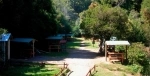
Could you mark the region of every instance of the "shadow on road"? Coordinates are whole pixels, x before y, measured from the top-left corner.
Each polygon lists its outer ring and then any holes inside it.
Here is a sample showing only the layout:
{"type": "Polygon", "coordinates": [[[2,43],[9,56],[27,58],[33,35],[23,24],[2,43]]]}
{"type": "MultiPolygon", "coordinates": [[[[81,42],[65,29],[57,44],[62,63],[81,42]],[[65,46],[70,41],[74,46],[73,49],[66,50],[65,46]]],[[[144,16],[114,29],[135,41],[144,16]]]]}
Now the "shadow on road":
{"type": "Polygon", "coordinates": [[[32,58],[24,60],[25,61],[64,61],[64,60],[69,58],[70,59],[93,59],[99,57],[103,57],[103,55],[99,53],[99,48],[95,49],[88,49],[85,47],[89,45],[83,42],[80,43],[80,48],[78,49],[67,49],[67,51],[69,54],[69,55],[64,57],[60,56],[62,57],[58,56],[53,56],[55,57],[49,56],[36,56],[32,58]]]}

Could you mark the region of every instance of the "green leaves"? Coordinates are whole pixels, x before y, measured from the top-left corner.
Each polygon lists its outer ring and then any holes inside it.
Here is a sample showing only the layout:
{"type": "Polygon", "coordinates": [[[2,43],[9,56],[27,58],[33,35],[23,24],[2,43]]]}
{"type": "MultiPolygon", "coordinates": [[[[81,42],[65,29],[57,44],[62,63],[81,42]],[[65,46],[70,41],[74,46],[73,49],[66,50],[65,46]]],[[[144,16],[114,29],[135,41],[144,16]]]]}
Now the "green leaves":
{"type": "Polygon", "coordinates": [[[115,34],[119,36],[120,39],[121,37],[125,36],[125,34],[121,32],[125,32],[127,27],[126,28],[126,23],[128,18],[127,17],[126,11],[123,9],[119,7],[111,7],[107,5],[101,5],[97,4],[97,6],[90,8],[87,10],[81,13],[83,14],[80,14],[80,18],[82,19],[81,25],[80,26],[86,31],[87,29],[92,36],[93,34],[97,33],[101,35],[105,35],[105,37],[107,37],[113,34],[113,35],[115,34]]]}
{"type": "Polygon", "coordinates": [[[56,17],[56,13],[53,7],[51,0],[5,0],[3,4],[3,7],[0,8],[1,12],[0,19],[0,25],[5,28],[6,28],[12,33],[15,38],[15,36],[22,37],[33,37],[38,39],[42,37],[44,37],[44,38],[52,34],[56,33],[57,28],[56,17]]]}
{"type": "Polygon", "coordinates": [[[129,47],[128,52],[128,56],[129,64],[133,64],[132,65],[134,64],[142,66],[143,68],[141,72],[142,72],[142,74],[148,73],[150,71],[149,68],[150,67],[149,60],[147,56],[148,56],[148,52],[144,50],[145,48],[143,44],[139,42],[135,43],[131,43],[133,44],[129,47]]]}
{"type": "Polygon", "coordinates": [[[0,29],[0,35],[4,33],[7,33],[8,32],[7,29],[1,28],[0,29]]]}

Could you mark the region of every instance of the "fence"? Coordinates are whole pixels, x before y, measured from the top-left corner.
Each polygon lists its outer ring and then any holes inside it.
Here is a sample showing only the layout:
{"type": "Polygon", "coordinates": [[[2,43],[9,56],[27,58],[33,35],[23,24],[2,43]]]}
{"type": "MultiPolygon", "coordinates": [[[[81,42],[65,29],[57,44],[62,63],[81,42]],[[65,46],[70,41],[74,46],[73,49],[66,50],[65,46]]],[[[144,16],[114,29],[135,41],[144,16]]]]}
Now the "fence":
{"type": "Polygon", "coordinates": [[[96,70],[96,66],[94,65],[88,72],[86,76],[88,76],[92,75],[92,72],[96,70]]]}
{"type": "Polygon", "coordinates": [[[64,63],[62,68],[61,69],[59,73],[55,74],[55,76],[59,76],[63,74],[61,73],[64,73],[65,69],[69,68],[68,67],[68,64],[64,63]]]}

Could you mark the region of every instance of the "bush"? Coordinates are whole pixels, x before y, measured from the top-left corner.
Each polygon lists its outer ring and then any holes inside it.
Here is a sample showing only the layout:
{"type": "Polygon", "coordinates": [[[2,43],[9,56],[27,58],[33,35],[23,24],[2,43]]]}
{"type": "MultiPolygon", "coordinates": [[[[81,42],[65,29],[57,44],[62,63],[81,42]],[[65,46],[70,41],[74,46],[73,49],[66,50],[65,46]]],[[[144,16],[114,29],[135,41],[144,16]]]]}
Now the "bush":
{"type": "Polygon", "coordinates": [[[115,51],[118,52],[125,52],[125,46],[120,45],[116,45],[115,47],[115,51]]]}
{"type": "Polygon", "coordinates": [[[1,28],[0,29],[0,35],[4,33],[7,33],[8,32],[7,29],[1,28]]]}
{"type": "Polygon", "coordinates": [[[139,42],[135,43],[132,43],[128,50],[128,61],[130,65],[136,64],[142,66],[143,68],[141,72],[142,74],[146,74],[150,71],[149,67],[150,67],[149,63],[148,54],[144,49],[145,48],[144,44],[143,44],[139,42]]]}

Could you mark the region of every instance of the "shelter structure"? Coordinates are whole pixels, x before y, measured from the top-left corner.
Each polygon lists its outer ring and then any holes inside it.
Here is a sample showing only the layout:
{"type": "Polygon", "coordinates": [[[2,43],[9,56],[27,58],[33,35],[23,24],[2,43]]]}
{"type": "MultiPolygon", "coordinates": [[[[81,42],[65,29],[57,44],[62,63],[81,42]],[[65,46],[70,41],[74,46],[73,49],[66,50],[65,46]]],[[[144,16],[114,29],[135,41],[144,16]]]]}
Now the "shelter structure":
{"type": "Polygon", "coordinates": [[[118,60],[122,62],[123,62],[124,58],[124,55],[127,60],[127,46],[131,44],[127,41],[106,41],[105,44],[105,57],[107,62],[107,58],[111,61],[118,61],[118,60]],[[116,51],[115,48],[116,45],[120,45],[125,46],[125,52],[121,53],[123,52],[119,53],[121,52],[114,52],[116,51]],[[109,48],[111,47],[114,48],[110,50],[109,48]]]}
{"type": "Polygon", "coordinates": [[[9,60],[10,58],[10,39],[11,33],[7,33],[5,34],[1,34],[0,37],[0,61],[3,61],[5,64],[6,60],[9,60]]]}
{"type": "Polygon", "coordinates": [[[35,53],[34,44],[36,40],[33,38],[15,38],[11,40],[11,41],[14,47],[12,49],[15,54],[15,56],[17,52],[21,55],[24,56],[24,54],[28,54],[30,57],[34,57],[35,55],[35,53]],[[14,43],[15,44],[13,44],[13,43],[14,43]],[[18,45],[17,46],[17,44],[18,44],[18,45]],[[16,51],[16,50],[17,50],[18,51],[16,51]]]}
{"type": "Polygon", "coordinates": [[[69,33],[71,34],[66,34],[67,40],[70,41],[73,35],[74,34],[69,33]]]}
{"type": "Polygon", "coordinates": [[[52,50],[57,50],[59,53],[59,51],[65,49],[61,47],[67,46],[66,45],[66,41],[67,42],[64,38],[63,35],[59,34],[61,35],[54,36],[50,36],[46,38],[48,41],[48,48],[50,53],[52,50]]]}
{"type": "Polygon", "coordinates": [[[70,39],[71,41],[71,37],[74,35],[69,33],[67,34],[58,34],[56,35],[64,38],[64,39],[69,41],[70,39]]]}

